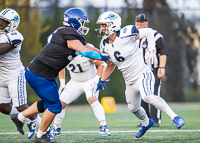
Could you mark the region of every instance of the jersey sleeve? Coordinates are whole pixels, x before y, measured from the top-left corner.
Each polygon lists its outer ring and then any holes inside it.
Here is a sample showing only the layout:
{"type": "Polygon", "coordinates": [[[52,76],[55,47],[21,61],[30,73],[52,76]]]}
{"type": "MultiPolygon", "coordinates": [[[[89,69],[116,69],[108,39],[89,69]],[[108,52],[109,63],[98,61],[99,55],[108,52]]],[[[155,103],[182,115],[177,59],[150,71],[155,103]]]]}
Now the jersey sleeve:
{"type": "MultiPolygon", "coordinates": [[[[164,39],[162,35],[160,34],[161,35],[156,41],[156,45],[157,53],[159,53],[161,55],[168,55],[166,44],[164,39]]],[[[156,39],[157,34],[155,37],[156,39]]]]}
{"type": "Polygon", "coordinates": [[[126,26],[120,30],[120,38],[123,38],[121,39],[129,37],[135,38],[138,34],[139,32],[137,28],[133,25],[128,25],[126,26]]]}
{"type": "Polygon", "coordinates": [[[22,43],[24,39],[21,33],[17,31],[12,31],[14,32],[7,33],[6,36],[8,40],[8,44],[9,43],[15,48],[22,44],[22,43]]]}
{"type": "Polygon", "coordinates": [[[63,38],[66,40],[80,40],[81,41],[83,45],[87,45],[86,44],[84,36],[82,36],[79,34],[78,33],[75,28],[64,28],[64,30],[62,32],[63,38]]]}

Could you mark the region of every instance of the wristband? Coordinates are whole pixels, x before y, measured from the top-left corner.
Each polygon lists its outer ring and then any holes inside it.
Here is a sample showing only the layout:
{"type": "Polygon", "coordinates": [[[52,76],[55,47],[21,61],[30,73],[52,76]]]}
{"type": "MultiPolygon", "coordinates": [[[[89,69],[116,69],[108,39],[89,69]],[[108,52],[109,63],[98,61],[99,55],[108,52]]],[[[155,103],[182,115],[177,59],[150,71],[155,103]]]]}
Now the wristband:
{"type": "Polygon", "coordinates": [[[99,53],[101,57],[101,61],[106,61],[104,62],[108,61],[110,56],[108,54],[104,53],[99,53]]]}
{"type": "Polygon", "coordinates": [[[158,67],[160,68],[164,68],[165,70],[165,67],[158,67]]]}
{"type": "Polygon", "coordinates": [[[96,75],[94,78],[94,80],[98,82],[101,76],[96,75]]]}

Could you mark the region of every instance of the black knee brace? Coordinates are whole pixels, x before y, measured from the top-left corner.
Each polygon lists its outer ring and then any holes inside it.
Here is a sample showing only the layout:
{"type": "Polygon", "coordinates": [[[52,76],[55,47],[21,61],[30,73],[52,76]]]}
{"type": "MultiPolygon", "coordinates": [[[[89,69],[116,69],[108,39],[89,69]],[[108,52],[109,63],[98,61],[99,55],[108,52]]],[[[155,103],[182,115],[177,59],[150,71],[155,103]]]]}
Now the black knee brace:
{"type": "Polygon", "coordinates": [[[43,100],[39,100],[37,103],[37,107],[39,112],[42,113],[45,111],[44,106],[43,100]]]}

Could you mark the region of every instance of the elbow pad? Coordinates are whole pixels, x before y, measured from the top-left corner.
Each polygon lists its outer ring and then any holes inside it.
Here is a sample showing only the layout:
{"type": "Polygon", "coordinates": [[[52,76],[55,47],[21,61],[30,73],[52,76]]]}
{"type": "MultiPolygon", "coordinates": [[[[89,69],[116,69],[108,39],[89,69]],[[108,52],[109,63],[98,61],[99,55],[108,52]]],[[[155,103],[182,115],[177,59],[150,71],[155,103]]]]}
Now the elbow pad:
{"type": "Polygon", "coordinates": [[[83,56],[86,57],[94,59],[100,59],[101,58],[100,54],[94,51],[90,51],[84,52],[78,51],[78,54],[83,56]]]}

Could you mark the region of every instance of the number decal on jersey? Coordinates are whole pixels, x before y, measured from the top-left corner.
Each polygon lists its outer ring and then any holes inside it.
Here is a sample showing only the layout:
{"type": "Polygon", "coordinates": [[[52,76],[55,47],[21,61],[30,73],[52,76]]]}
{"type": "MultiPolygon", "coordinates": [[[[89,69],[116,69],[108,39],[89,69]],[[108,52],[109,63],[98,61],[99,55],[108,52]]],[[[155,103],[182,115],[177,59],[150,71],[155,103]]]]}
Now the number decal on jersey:
{"type": "Polygon", "coordinates": [[[118,51],[115,51],[114,54],[115,59],[119,62],[122,62],[126,59],[124,57],[120,56],[122,54],[118,51]]]}
{"type": "Polygon", "coordinates": [[[82,68],[80,64],[77,64],[76,66],[74,64],[70,64],[69,67],[72,67],[71,71],[74,72],[76,68],[76,67],[77,66],[80,72],[83,72],[82,68]]]}
{"type": "Polygon", "coordinates": [[[16,34],[18,33],[15,32],[11,33],[11,35],[18,35],[16,34]]]}

